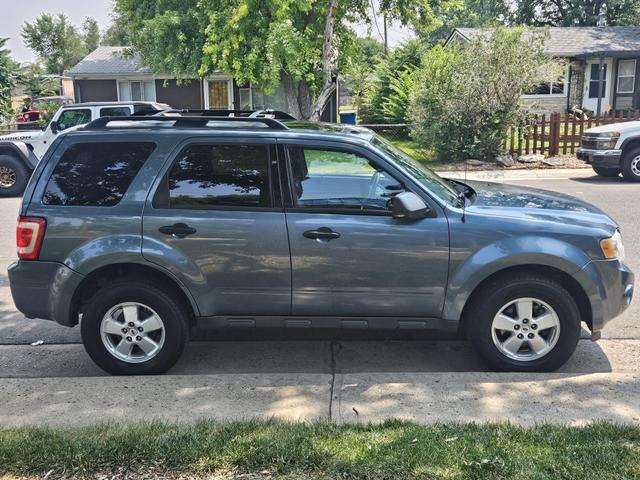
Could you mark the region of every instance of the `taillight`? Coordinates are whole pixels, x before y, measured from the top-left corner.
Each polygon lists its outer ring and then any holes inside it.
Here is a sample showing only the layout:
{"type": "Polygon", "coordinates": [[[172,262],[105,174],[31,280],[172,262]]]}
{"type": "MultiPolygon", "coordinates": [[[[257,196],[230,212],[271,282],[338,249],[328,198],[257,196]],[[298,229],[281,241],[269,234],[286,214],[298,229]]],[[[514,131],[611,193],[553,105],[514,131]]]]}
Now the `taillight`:
{"type": "Polygon", "coordinates": [[[19,217],[16,233],[17,254],[20,259],[25,260],[37,260],[39,256],[40,250],[46,227],[46,221],[44,218],[30,217],[19,217]]]}

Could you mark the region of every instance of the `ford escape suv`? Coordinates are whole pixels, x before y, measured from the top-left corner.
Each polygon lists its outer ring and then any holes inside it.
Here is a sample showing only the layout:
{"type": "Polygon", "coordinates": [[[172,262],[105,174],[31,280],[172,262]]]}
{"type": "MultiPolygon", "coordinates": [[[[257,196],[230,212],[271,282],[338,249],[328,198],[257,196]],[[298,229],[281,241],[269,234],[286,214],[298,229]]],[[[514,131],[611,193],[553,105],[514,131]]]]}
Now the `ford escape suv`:
{"type": "Polygon", "coordinates": [[[562,365],[574,352],[583,321],[596,340],[604,324],[623,311],[632,300],[634,276],[622,262],[624,251],[617,224],[596,207],[567,195],[488,183],[444,180],[367,129],[264,118],[172,116],[156,118],[102,118],[58,138],[34,171],[24,196],[17,229],[18,261],[8,269],[14,303],[26,316],[49,319],[70,327],[79,323],[87,354],[103,369],[114,374],[149,374],[167,371],[180,356],[192,325],[199,323],[222,327],[253,327],[435,330],[466,334],[488,365],[497,370],[550,371],[562,365]]]}

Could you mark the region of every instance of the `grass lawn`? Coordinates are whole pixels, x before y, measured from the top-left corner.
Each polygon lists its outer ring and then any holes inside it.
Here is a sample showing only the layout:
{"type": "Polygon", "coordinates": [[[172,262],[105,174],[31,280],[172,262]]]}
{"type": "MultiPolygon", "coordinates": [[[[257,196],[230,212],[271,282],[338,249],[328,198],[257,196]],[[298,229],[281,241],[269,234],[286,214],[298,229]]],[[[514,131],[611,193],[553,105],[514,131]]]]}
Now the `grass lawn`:
{"type": "Polygon", "coordinates": [[[600,423],[585,427],[541,426],[529,429],[508,425],[446,425],[424,426],[394,421],[378,425],[338,425],[330,423],[292,424],[273,421],[250,421],[229,423],[200,422],[190,425],[151,423],[126,426],[108,425],[76,429],[21,428],[0,428],[0,479],[50,474],[47,478],[91,477],[114,474],[119,478],[155,477],[176,478],[182,475],[196,478],[219,474],[224,478],[250,474],[244,478],[331,479],[582,479],[628,479],[640,477],[640,428],[600,423]]]}

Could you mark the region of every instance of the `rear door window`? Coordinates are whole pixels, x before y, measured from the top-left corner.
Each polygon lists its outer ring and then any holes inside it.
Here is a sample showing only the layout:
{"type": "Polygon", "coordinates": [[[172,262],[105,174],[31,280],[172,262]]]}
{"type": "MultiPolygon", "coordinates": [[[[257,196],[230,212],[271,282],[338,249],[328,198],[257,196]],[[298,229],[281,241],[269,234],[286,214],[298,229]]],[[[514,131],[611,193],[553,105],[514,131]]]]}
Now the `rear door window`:
{"type": "Polygon", "coordinates": [[[111,142],[107,143],[80,143],[70,146],[61,157],[49,179],[42,200],[44,205],[89,206],[114,206],[121,200],[135,177],[155,148],[155,143],[147,142],[111,142]]]}
{"type": "Polygon", "coordinates": [[[181,208],[257,207],[272,207],[272,199],[269,184],[269,151],[266,145],[223,145],[199,144],[189,146],[179,154],[156,198],[155,205],[160,207],[181,208]]]}

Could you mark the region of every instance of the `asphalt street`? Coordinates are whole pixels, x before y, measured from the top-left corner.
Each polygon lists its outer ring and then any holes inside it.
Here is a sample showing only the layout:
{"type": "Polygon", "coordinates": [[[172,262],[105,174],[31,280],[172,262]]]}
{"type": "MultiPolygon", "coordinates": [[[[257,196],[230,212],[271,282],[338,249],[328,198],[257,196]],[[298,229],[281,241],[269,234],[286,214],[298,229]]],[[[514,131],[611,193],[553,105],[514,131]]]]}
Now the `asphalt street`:
{"type": "MultiPolygon", "coordinates": [[[[624,314],[606,326],[601,342],[588,341],[586,331],[572,360],[556,374],[498,374],[488,372],[466,342],[368,332],[362,339],[352,332],[233,332],[197,331],[181,360],[168,375],[150,379],[108,378],[91,362],[80,344],[79,328],[68,329],[47,321],[27,319],[16,311],[10,296],[6,268],[15,259],[14,234],[20,199],[0,199],[0,354],[0,417],[0,423],[86,424],[96,422],[96,412],[127,402],[144,400],[149,418],[189,419],[202,416],[238,418],[256,415],[292,419],[331,418],[338,421],[377,421],[391,416],[423,421],[467,419],[479,421],[496,419],[530,423],[533,417],[523,416],[517,405],[535,391],[546,398],[528,412],[533,415],[536,408],[551,421],[579,423],[599,418],[640,423],[640,302],[636,301],[624,314]],[[439,413],[434,407],[445,397],[451,406],[439,413]],[[584,397],[600,396],[584,404],[584,397]]],[[[575,171],[566,178],[500,178],[495,180],[574,195],[599,206],[620,224],[626,249],[626,263],[636,272],[640,272],[640,212],[634,201],[640,197],[640,185],[592,176],[586,171],[575,171]]],[[[127,419],[127,407],[116,409],[112,420],[127,419]]]]}

